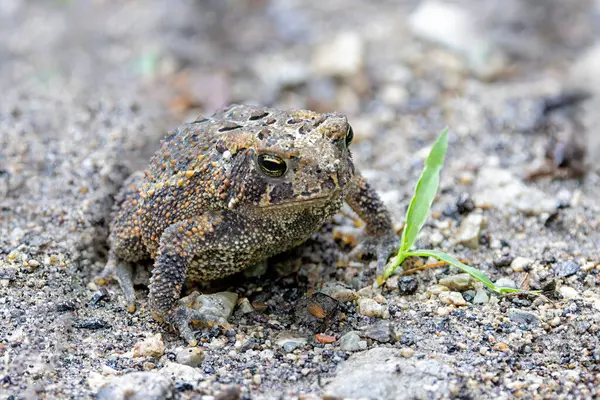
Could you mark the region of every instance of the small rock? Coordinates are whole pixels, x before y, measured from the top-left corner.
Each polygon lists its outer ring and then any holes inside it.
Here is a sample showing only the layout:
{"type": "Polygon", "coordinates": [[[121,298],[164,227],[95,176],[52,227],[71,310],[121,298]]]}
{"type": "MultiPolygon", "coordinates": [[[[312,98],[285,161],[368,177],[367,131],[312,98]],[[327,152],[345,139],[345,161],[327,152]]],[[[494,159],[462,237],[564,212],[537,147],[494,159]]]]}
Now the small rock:
{"type": "Polygon", "coordinates": [[[418,287],[418,281],[416,277],[410,276],[403,276],[399,278],[398,283],[399,295],[412,295],[417,291],[418,287]]]}
{"type": "Polygon", "coordinates": [[[308,339],[295,332],[291,331],[283,331],[276,337],[275,344],[283,348],[287,352],[291,352],[297,348],[306,344],[308,339]]]}
{"type": "Polygon", "coordinates": [[[510,351],[510,349],[508,345],[506,343],[498,342],[493,346],[493,350],[504,352],[506,353],[510,351]]]}
{"type": "Polygon", "coordinates": [[[475,249],[479,248],[479,240],[481,235],[481,231],[484,225],[484,219],[482,214],[478,213],[471,213],[466,216],[462,221],[458,230],[456,242],[463,245],[468,248],[475,249]]]}
{"type": "Polygon", "coordinates": [[[389,314],[387,306],[378,303],[374,300],[369,298],[360,298],[358,301],[358,305],[357,312],[362,315],[369,316],[367,317],[386,318],[389,314]]]}
{"type": "Polygon", "coordinates": [[[537,315],[531,312],[518,309],[512,307],[508,312],[508,316],[510,320],[516,323],[530,326],[534,327],[539,325],[539,319],[537,315]]]}
{"type": "Polygon", "coordinates": [[[468,289],[472,287],[472,279],[469,274],[463,273],[465,274],[460,274],[448,276],[443,278],[438,281],[439,284],[445,286],[453,291],[463,291],[468,289]]]}
{"type": "Polygon", "coordinates": [[[258,387],[262,382],[262,378],[260,374],[254,374],[252,378],[253,384],[257,385],[258,387]]]}
{"type": "Polygon", "coordinates": [[[474,199],[475,203],[478,208],[486,208],[493,207],[502,210],[511,209],[515,209],[527,215],[538,215],[544,213],[553,214],[557,209],[558,203],[556,199],[537,189],[526,185],[515,176],[507,170],[493,167],[485,167],[480,170],[475,184],[474,193],[474,199]]]}
{"type": "Polygon", "coordinates": [[[439,294],[439,299],[443,302],[447,304],[450,304],[458,306],[465,306],[468,304],[464,298],[463,297],[461,293],[457,292],[443,292],[439,294]]]}
{"type": "MultiPolygon", "coordinates": [[[[229,292],[222,292],[206,295],[199,295],[198,292],[194,292],[185,298],[185,299],[194,300],[192,307],[197,310],[206,315],[206,319],[210,321],[216,320],[223,323],[227,322],[235,307],[238,297],[237,293],[229,292]]],[[[185,301],[183,298],[181,301],[185,301]]]]}
{"type": "Polygon", "coordinates": [[[357,351],[361,350],[366,349],[367,345],[366,341],[362,341],[358,333],[354,331],[350,331],[342,336],[340,339],[340,348],[345,351],[357,351]]]}
{"type": "Polygon", "coordinates": [[[489,296],[485,290],[483,289],[479,289],[476,293],[476,294],[473,300],[473,304],[487,304],[489,301],[489,296]]]}
{"type": "Polygon", "coordinates": [[[145,339],[136,343],[133,349],[132,357],[145,357],[160,358],[164,354],[165,350],[165,346],[162,340],[162,336],[159,332],[157,334],[149,336],[145,339]]]}
{"type": "Polygon", "coordinates": [[[580,297],[579,294],[576,289],[573,288],[568,286],[564,286],[560,287],[559,292],[565,300],[566,299],[576,299],[580,297]]]}
{"type": "Polygon", "coordinates": [[[517,285],[514,280],[513,280],[509,278],[499,278],[495,283],[496,286],[501,287],[517,289],[517,285]]]}
{"type": "Polygon", "coordinates": [[[511,268],[514,272],[522,272],[530,269],[534,262],[534,260],[522,257],[515,257],[510,264],[511,268]]]}
{"type": "Polygon", "coordinates": [[[406,347],[400,349],[400,355],[405,358],[412,358],[415,352],[412,348],[406,347]]]}
{"type": "Polygon", "coordinates": [[[204,379],[203,373],[198,369],[190,366],[177,363],[173,362],[167,362],[165,366],[158,371],[161,375],[175,382],[183,382],[193,384],[195,384],[204,379]]]}
{"type": "Polygon", "coordinates": [[[372,325],[362,328],[360,334],[362,336],[374,340],[381,343],[387,343],[391,341],[396,337],[389,322],[385,321],[379,321],[372,325]]]}
{"type": "Polygon", "coordinates": [[[346,32],[339,34],[329,41],[324,43],[318,47],[312,61],[312,67],[314,74],[322,76],[350,77],[354,75],[362,69],[364,61],[364,43],[360,35],[356,32],[346,32]]]}
{"type": "Polygon", "coordinates": [[[249,314],[254,312],[255,311],[250,302],[247,298],[243,297],[239,302],[238,306],[238,311],[243,314],[249,314]]]}
{"type": "Polygon", "coordinates": [[[440,294],[440,293],[444,292],[448,292],[450,289],[447,287],[442,285],[436,284],[427,288],[427,292],[432,295],[440,294]]]}
{"type": "Polygon", "coordinates": [[[357,300],[358,296],[355,291],[349,288],[341,283],[337,282],[328,282],[320,291],[320,292],[329,296],[340,302],[345,302],[357,300]]]}
{"type": "Polygon", "coordinates": [[[337,368],[335,376],[324,389],[325,397],[360,399],[414,399],[447,398],[452,397],[450,390],[452,380],[456,379],[449,364],[434,359],[419,359],[415,357],[405,358],[411,351],[404,351],[403,355],[399,349],[378,347],[362,352],[354,353],[337,368]]]}
{"type": "Polygon", "coordinates": [[[558,262],[554,268],[555,277],[562,278],[574,275],[580,270],[580,265],[572,260],[567,260],[569,261],[564,261],[558,262]]]}
{"type": "Polygon", "coordinates": [[[109,383],[104,386],[97,392],[96,397],[99,400],[148,400],[146,399],[156,400],[169,399],[175,396],[174,387],[169,379],[156,372],[133,372],[114,379],[109,383]]]}
{"type": "Polygon", "coordinates": [[[197,367],[201,365],[205,357],[204,352],[200,348],[196,347],[191,347],[189,348],[182,349],[176,353],[176,362],[180,364],[187,365],[193,367],[197,367]]]}

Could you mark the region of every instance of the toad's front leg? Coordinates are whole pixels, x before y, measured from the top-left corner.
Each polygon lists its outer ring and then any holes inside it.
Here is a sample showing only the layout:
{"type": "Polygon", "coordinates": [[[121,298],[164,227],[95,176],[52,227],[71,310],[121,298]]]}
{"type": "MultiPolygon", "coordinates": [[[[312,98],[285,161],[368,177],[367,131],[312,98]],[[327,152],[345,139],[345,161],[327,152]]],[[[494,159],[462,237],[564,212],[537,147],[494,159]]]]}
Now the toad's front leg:
{"type": "Polygon", "coordinates": [[[357,174],[353,177],[345,200],[366,224],[365,235],[361,242],[353,251],[353,255],[367,253],[374,254],[377,258],[377,266],[378,274],[382,273],[388,258],[399,248],[399,239],[393,228],[391,217],[388,211],[376,192],[363,177],[357,174]]]}
{"type": "Polygon", "coordinates": [[[237,215],[227,211],[210,212],[203,215],[176,223],[163,232],[161,236],[159,249],[149,287],[150,291],[149,296],[151,310],[155,319],[169,323],[177,329],[182,337],[193,346],[197,344],[189,324],[194,321],[219,324],[227,322],[223,318],[206,312],[193,309],[180,298],[185,279],[191,275],[198,279],[207,280],[219,278],[240,271],[249,265],[249,254],[256,254],[256,247],[260,245],[260,239],[248,234],[247,223],[237,215]],[[245,241],[239,243],[234,247],[235,238],[246,237],[245,241]]]}

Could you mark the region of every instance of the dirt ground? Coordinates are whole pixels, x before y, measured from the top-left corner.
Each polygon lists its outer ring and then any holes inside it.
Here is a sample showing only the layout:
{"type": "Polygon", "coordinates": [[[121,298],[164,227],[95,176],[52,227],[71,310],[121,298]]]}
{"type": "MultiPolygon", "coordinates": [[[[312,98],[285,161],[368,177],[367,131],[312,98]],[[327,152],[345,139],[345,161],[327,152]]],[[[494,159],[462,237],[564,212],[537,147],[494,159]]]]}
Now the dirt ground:
{"type": "MultiPolygon", "coordinates": [[[[7,0],[0,2],[0,340],[0,399],[75,398],[233,399],[326,398],[590,399],[600,397],[600,198],[598,111],[600,104],[600,1],[520,0],[394,1],[172,0],[7,0]],[[116,282],[101,288],[93,281],[106,262],[109,215],[115,194],[129,174],[144,167],[168,129],[231,103],[345,112],[357,135],[352,146],[355,163],[386,202],[399,229],[426,152],[444,125],[450,127],[448,154],[433,212],[418,239],[418,247],[445,251],[488,273],[493,281],[541,293],[505,296],[491,293],[447,266],[391,278],[383,287],[374,286],[374,262],[347,259],[353,243],[347,232],[355,225],[347,209],[300,248],[269,261],[268,272],[255,278],[240,274],[201,288],[205,294],[226,291],[239,295],[228,328],[199,328],[200,352],[192,353],[177,335],[152,319],[147,308],[147,288],[138,287],[138,312],[129,315],[116,282]],[[316,318],[307,311],[315,301],[326,308],[327,318],[316,318]]],[[[413,267],[433,260],[411,260],[413,267]]]]}

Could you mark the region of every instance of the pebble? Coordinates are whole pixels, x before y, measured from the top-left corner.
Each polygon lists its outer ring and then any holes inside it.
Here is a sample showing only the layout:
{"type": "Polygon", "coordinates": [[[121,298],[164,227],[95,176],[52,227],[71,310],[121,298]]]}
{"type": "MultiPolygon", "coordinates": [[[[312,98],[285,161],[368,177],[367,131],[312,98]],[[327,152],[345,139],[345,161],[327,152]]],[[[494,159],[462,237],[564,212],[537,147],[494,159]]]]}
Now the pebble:
{"type": "Polygon", "coordinates": [[[440,294],[440,293],[444,292],[448,292],[450,289],[447,287],[439,284],[435,284],[427,288],[427,292],[432,295],[440,294]]]}
{"type": "Polygon", "coordinates": [[[522,272],[529,269],[533,264],[534,260],[528,258],[520,257],[515,257],[510,264],[511,269],[515,272],[522,272]]]}
{"type": "Polygon", "coordinates": [[[287,352],[291,352],[297,348],[306,344],[307,342],[307,338],[294,331],[284,331],[279,333],[275,341],[275,344],[283,348],[287,352]]]}
{"type": "Polygon", "coordinates": [[[176,362],[180,364],[187,365],[193,367],[197,367],[201,365],[205,357],[204,352],[200,348],[196,347],[190,347],[179,350],[176,354],[176,362]]]}
{"type": "Polygon", "coordinates": [[[343,32],[334,37],[330,40],[318,46],[312,60],[312,69],[315,74],[321,76],[350,77],[356,74],[363,68],[365,47],[361,36],[356,32],[343,32]]]}
{"type": "Polygon", "coordinates": [[[418,287],[418,279],[412,276],[401,276],[398,281],[398,289],[400,295],[412,295],[417,291],[418,287]]]}
{"type": "Polygon", "coordinates": [[[360,336],[368,338],[374,340],[381,343],[387,343],[391,341],[396,337],[389,322],[385,321],[378,321],[377,323],[368,326],[361,329],[360,336]]]}
{"type": "Polygon", "coordinates": [[[158,333],[154,335],[150,335],[142,341],[137,342],[134,346],[132,353],[132,357],[145,357],[160,358],[164,354],[165,350],[165,346],[162,340],[162,335],[158,333]]]}
{"type": "Polygon", "coordinates": [[[443,292],[439,294],[439,298],[443,303],[459,306],[465,306],[468,304],[460,292],[450,291],[452,292],[443,292]]]}
{"type": "Polygon", "coordinates": [[[514,308],[511,308],[508,312],[508,316],[510,320],[516,323],[521,324],[532,326],[536,326],[539,325],[539,319],[537,315],[531,312],[514,308]]]}
{"type": "Polygon", "coordinates": [[[96,394],[96,399],[101,400],[139,400],[148,399],[159,400],[171,398],[175,396],[174,387],[169,378],[163,376],[156,372],[133,372],[114,379],[109,383],[103,386],[96,394]]]}
{"type": "Polygon", "coordinates": [[[239,301],[238,310],[243,314],[249,314],[254,312],[255,311],[251,304],[250,303],[249,299],[244,297],[239,301]]]}
{"type": "Polygon", "coordinates": [[[378,303],[374,300],[369,298],[360,298],[358,301],[358,305],[357,312],[362,315],[369,316],[367,317],[385,318],[390,315],[387,306],[378,303]]]}
{"type": "Polygon", "coordinates": [[[473,299],[473,304],[485,304],[489,302],[489,296],[485,290],[483,289],[478,289],[476,293],[474,298],[473,299]]]}
{"type": "Polygon", "coordinates": [[[339,282],[330,282],[325,285],[320,291],[320,292],[329,296],[333,298],[338,301],[342,302],[355,301],[358,297],[357,293],[343,284],[339,282]]]}
{"type": "Polygon", "coordinates": [[[518,177],[506,170],[494,167],[485,167],[480,170],[475,183],[473,200],[478,208],[487,208],[492,207],[501,210],[514,209],[528,215],[538,215],[544,213],[554,213],[557,209],[558,202],[555,198],[533,187],[528,186],[521,182],[518,177]]]}
{"type": "Polygon", "coordinates": [[[233,311],[237,302],[238,296],[236,293],[230,292],[222,292],[206,295],[199,295],[196,291],[186,297],[196,297],[192,307],[198,310],[207,316],[207,320],[216,320],[220,322],[227,322],[233,311]]]}
{"type": "Polygon", "coordinates": [[[580,270],[581,266],[577,262],[570,260],[562,261],[558,262],[554,268],[554,272],[556,277],[561,278],[568,277],[576,274],[580,270]]]}
{"type": "Polygon", "coordinates": [[[413,356],[415,352],[412,348],[406,347],[400,349],[400,354],[402,357],[409,358],[413,357],[413,356]]]}
{"type": "Polygon", "coordinates": [[[560,287],[559,292],[565,300],[566,299],[576,299],[580,297],[579,294],[576,289],[573,288],[568,286],[564,286],[560,287]]]}
{"type": "Polygon", "coordinates": [[[466,216],[462,221],[459,228],[457,235],[456,242],[468,248],[473,249],[477,249],[479,246],[479,241],[484,224],[484,219],[482,214],[478,213],[471,213],[466,216]]]}
{"type": "Polygon", "coordinates": [[[252,378],[253,383],[258,386],[259,385],[262,383],[262,378],[260,374],[254,374],[252,378]]]}
{"type": "Polygon", "coordinates": [[[204,374],[198,369],[188,365],[181,364],[174,362],[167,362],[165,366],[158,371],[161,375],[175,382],[184,382],[194,384],[204,379],[204,374]]]}
{"type": "Polygon", "coordinates": [[[516,289],[517,287],[517,285],[514,280],[511,280],[513,279],[502,277],[504,278],[499,278],[495,283],[496,286],[501,287],[511,288],[516,289]]]}
{"type": "Polygon", "coordinates": [[[445,286],[453,291],[463,291],[468,289],[472,287],[473,280],[469,274],[463,273],[465,274],[460,274],[448,276],[443,278],[438,281],[439,284],[445,286]]]}
{"type": "Polygon", "coordinates": [[[345,351],[356,351],[363,350],[367,348],[367,342],[361,339],[359,334],[354,331],[350,331],[342,336],[340,339],[340,348],[345,351]]]}

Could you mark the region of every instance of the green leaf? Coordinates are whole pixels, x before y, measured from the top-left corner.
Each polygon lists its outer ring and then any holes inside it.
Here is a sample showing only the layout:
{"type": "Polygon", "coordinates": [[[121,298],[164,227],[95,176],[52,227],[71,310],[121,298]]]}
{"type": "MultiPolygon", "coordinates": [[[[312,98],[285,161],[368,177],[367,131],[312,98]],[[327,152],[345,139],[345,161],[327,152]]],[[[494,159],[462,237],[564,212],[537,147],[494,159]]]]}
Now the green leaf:
{"type": "Polygon", "coordinates": [[[420,250],[414,250],[406,253],[406,256],[420,256],[433,257],[441,261],[446,262],[467,273],[477,280],[481,282],[490,289],[498,293],[522,292],[522,290],[513,288],[499,287],[494,284],[485,273],[475,268],[468,266],[455,258],[445,253],[433,250],[420,250]]]}
{"type": "Polygon", "coordinates": [[[407,211],[405,222],[405,227],[402,233],[400,248],[400,252],[404,252],[409,250],[413,246],[419,232],[426,221],[433,201],[438,189],[440,172],[443,165],[447,147],[447,134],[448,128],[445,128],[434,144],[425,162],[425,167],[418,181],[412,198],[407,211]]]}

